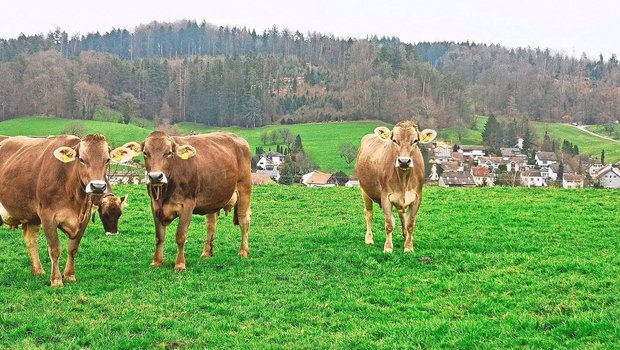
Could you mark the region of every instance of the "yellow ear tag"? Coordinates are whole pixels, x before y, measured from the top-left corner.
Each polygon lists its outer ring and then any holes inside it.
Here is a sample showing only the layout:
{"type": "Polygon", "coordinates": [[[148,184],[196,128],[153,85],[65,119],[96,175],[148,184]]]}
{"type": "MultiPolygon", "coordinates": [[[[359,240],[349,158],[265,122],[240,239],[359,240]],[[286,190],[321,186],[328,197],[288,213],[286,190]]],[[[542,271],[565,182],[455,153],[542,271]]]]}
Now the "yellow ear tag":
{"type": "Polygon", "coordinates": [[[62,161],[65,163],[67,163],[71,161],[72,160],[71,157],[66,154],[63,154],[62,161]]]}
{"type": "Polygon", "coordinates": [[[428,133],[424,135],[422,139],[423,141],[424,142],[428,142],[426,141],[430,140],[431,136],[432,135],[428,133]]]}
{"type": "Polygon", "coordinates": [[[380,135],[381,138],[384,139],[385,139],[389,138],[389,134],[385,132],[381,132],[380,135]]]}
{"type": "Polygon", "coordinates": [[[120,153],[116,153],[113,158],[113,160],[117,162],[121,161],[122,157],[122,156],[120,153]]]}
{"type": "Polygon", "coordinates": [[[181,159],[186,160],[190,158],[189,153],[189,151],[188,150],[184,150],[184,152],[180,154],[181,159]]]}

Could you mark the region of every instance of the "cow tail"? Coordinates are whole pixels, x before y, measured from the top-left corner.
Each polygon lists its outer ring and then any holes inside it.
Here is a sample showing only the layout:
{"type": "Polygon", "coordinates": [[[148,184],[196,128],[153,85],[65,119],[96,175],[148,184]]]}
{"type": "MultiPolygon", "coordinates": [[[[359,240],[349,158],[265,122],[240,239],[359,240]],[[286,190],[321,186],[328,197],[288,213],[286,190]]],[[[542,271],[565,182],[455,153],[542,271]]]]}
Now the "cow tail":
{"type": "Polygon", "coordinates": [[[234,225],[239,225],[238,208],[238,203],[236,203],[234,207],[233,217],[233,221],[234,225]]]}

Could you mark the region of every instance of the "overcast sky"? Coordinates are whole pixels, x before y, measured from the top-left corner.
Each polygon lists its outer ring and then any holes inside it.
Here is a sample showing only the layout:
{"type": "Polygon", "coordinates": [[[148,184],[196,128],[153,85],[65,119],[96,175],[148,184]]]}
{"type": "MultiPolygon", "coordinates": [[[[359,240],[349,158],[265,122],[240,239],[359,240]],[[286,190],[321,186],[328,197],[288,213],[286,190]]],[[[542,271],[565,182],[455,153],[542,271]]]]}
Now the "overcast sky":
{"type": "Polygon", "coordinates": [[[428,0],[424,1],[412,0],[314,0],[298,1],[288,0],[252,1],[248,0],[194,1],[174,0],[170,1],[116,0],[95,1],[89,0],[57,0],[53,1],[3,0],[0,9],[0,38],[15,38],[21,33],[29,35],[49,32],[58,26],[70,34],[108,31],[114,27],[132,30],[135,26],[153,21],[173,21],[181,19],[204,20],[213,24],[253,28],[260,32],[275,25],[280,29],[323,32],[340,37],[364,38],[368,35],[398,36],[403,42],[438,41],[471,41],[479,43],[494,43],[509,47],[539,47],[578,57],[584,52],[591,58],[597,58],[601,52],[606,60],[613,53],[620,54],[620,1],[608,0],[510,0],[428,0]]]}

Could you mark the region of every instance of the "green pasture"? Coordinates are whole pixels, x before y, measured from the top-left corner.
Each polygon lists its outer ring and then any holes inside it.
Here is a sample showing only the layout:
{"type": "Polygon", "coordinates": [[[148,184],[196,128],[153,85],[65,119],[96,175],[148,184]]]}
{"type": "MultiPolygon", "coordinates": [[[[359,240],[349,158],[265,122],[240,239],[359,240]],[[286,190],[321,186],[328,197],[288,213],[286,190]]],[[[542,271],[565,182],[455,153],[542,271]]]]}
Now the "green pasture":
{"type": "MultiPolygon", "coordinates": [[[[404,255],[400,228],[394,232],[394,253],[383,254],[383,219],[377,206],[373,223],[376,246],[364,245],[365,226],[359,189],[342,187],[318,189],[272,185],[254,188],[250,237],[250,259],[238,258],[240,234],[231,217],[222,216],[218,226],[213,259],[200,258],[205,238],[204,218],[195,215],[186,244],[187,271],[178,273],[173,270],[176,247],[173,227],[168,231],[163,268],[149,268],[154,248],[154,230],[145,187],[116,186],[116,194],[129,194],[129,205],[121,219],[119,236],[105,237],[100,222],[91,223],[81,245],[76,264],[77,284],[68,283],[61,290],[49,287],[49,261],[44,237],[39,248],[47,275],[33,278],[21,233],[0,227],[0,349],[231,349],[444,349],[449,348],[516,349],[601,349],[620,348],[620,251],[618,207],[620,191],[502,188],[446,189],[426,186],[415,233],[415,254],[404,255]]],[[[64,248],[60,264],[67,260],[64,248]]]]}
{"type": "Polygon", "coordinates": [[[614,132],[610,133],[608,133],[603,125],[592,125],[587,127],[588,130],[595,133],[608,137],[616,139],[620,139],[618,135],[620,135],[620,124],[616,124],[614,127],[614,132]]]}
{"type": "Polygon", "coordinates": [[[607,162],[616,162],[620,160],[620,143],[615,143],[611,141],[599,138],[569,125],[564,124],[550,123],[534,122],[532,123],[538,134],[538,138],[542,140],[545,130],[547,130],[551,138],[558,140],[561,147],[561,142],[565,139],[579,146],[580,154],[589,155],[599,158],[602,150],[605,150],[607,162]]]}

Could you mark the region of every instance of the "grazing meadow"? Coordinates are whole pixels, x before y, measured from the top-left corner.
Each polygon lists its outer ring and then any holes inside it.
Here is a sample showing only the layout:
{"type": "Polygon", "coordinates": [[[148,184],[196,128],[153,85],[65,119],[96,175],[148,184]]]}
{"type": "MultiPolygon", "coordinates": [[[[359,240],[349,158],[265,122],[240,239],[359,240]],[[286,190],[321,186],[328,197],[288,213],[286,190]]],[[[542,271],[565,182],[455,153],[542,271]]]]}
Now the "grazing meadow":
{"type": "MultiPolygon", "coordinates": [[[[105,236],[99,220],[90,224],[81,245],[76,264],[77,284],[68,283],[60,290],[49,287],[50,268],[45,239],[41,237],[40,252],[47,275],[31,277],[30,263],[21,232],[0,228],[0,349],[246,348],[305,349],[329,348],[382,349],[437,348],[577,348],[604,349],[620,347],[620,220],[618,215],[619,191],[504,188],[446,189],[426,186],[415,233],[415,253],[404,255],[400,227],[394,231],[394,253],[383,254],[383,218],[377,206],[374,219],[375,246],[364,245],[365,225],[359,188],[311,188],[270,185],[254,187],[250,236],[250,259],[237,257],[241,236],[230,215],[220,217],[212,259],[200,258],[205,239],[204,217],[194,216],[186,245],[187,271],[175,272],[174,221],[168,231],[163,268],[149,267],[154,249],[154,227],[144,186],[115,186],[116,194],[129,194],[129,205],[121,218],[119,236],[105,236]]],[[[66,240],[63,236],[62,265],[66,259],[66,240]]]]}

